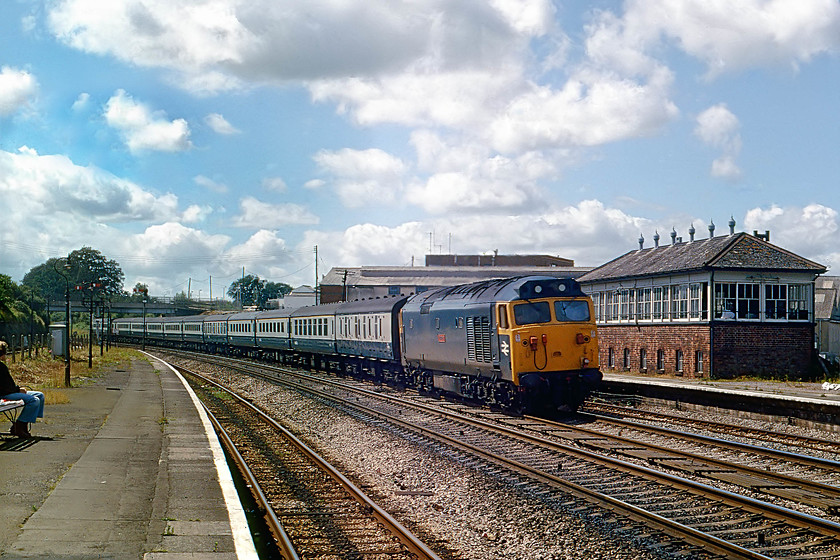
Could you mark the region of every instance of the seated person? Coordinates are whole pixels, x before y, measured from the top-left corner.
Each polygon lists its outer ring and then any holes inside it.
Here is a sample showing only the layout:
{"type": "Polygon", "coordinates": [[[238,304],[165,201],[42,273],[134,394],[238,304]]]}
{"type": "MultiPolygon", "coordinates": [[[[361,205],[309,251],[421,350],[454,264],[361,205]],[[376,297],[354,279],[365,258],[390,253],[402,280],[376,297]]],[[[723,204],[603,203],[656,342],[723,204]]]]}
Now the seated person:
{"type": "Polygon", "coordinates": [[[24,400],[23,410],[17,420],[13,423],[10,433],[15,436],[22,437],[31,437],[28,427],[28,423],[34,423],[37,418],[43,418],[44,406],[45,401],[43,393],[35,391],[29,391],[24,387],[20,387],[16,385],[5,362],[8,346],[5,341],[0,341],[0,398],[7,400],[24,400]]]}

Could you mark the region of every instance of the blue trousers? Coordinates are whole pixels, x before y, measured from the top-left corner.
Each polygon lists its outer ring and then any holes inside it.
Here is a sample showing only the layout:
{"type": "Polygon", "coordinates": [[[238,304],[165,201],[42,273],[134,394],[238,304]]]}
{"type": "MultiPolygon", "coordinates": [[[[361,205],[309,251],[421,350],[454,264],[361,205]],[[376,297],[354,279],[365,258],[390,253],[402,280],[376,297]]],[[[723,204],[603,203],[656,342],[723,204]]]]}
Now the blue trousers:
{"type": "Polygon", "coordinates": [[[35,419],[44,417],[44,410],[45,398],[43,392],[33,391],[28,391],[24,393],[13,393],[1,396],[7,400],[24,400],[24,405],[23,409],[18,418],[18,422],[33,423],[37,420],[35,419]]]}

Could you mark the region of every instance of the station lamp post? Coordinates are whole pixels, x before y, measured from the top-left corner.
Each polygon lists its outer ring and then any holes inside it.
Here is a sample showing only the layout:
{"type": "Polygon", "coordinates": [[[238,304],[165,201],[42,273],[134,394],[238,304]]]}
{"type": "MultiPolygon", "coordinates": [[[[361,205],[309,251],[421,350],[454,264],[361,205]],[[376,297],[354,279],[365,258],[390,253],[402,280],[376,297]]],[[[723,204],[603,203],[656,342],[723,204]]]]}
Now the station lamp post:
{"type": "Polygon", "coordinates": [[[65,333],[63,348],[65,363],[65,387],[71,387],[70,374],[71,370],[70,359],[70,325],[71,321],[70,308],[70,285],[69,278],[66,273],[69,273],[71,267],[68,256],[62,267],[65,272],[59,270],[58,263],[59,259],[56,259],[53,263],[54,268],[57,273],[64,278],[66,283],[65,292],[66,310],[65,333]]]}
{"type": "Polygon", "coordinates": [[[84,292],[88,292],[89,302],[89,342],[88,369],[92,369],[93,328],[93,321],[95,297],[95,291],[103,285],[99,282],[91,282],[81,285],[77,285],[76,289],[82,292],[82,304],[86,303],[84,292]]]}
{"type": "Polygon", "coordinates": [[[134,293],[138,293],[142,294],[143,316],[143,325],[142,344],[141,348],[144,352],[146,349],[146,306],[148,299],[148,288],[144,286],[139,288],[134,288],[134,293]]]}

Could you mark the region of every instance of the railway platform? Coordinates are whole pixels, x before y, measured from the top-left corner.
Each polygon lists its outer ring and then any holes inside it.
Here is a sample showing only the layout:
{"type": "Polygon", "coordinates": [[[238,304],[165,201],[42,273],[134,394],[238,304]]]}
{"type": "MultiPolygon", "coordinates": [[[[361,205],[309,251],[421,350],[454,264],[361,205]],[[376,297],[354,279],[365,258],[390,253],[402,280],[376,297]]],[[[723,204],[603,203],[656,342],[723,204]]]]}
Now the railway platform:
{"type": "Polygon", "coordinates": [[[829,384],[818,382],[778,381],[756,379],[722,380],[670,378],[624,373],[604,373],[603,390],[608,393],[623,395],[638,395],[654,399],[663,399],[687,406],[715,407],[729,410],[738,415],[759,417],[777,421],[781,419],[791,424],[816,427],[840,432],[840,391],[829,384]]]}
{"type": "Polygon", "coordinates": [[[129,368],[112,370],[92,385],[71,389],[70,403],[48,406],[45,420],[32,426],[33,439],[3,439],[0,443],[0,513],[0,555],[4,558],[136,558],[154,560],[257,558],[248,526],[220,445],[204,413],[180,376],[159,360],[134,360],[129,368]]]}

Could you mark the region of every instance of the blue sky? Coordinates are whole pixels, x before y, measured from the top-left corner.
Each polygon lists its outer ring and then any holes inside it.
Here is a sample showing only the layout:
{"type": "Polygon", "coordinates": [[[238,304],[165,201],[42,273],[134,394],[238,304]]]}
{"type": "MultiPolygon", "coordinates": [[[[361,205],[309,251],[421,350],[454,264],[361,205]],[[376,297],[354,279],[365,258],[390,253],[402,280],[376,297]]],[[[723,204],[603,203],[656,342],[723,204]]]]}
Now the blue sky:
{"type": "Polygon", "coordinates": [[[0,271],[19,281],[32,266],[86,245],[121,263],[128,287],[144,281],[155,295],[173,295],[191,286],[194,296],[208,297],[212,277],[214,297],[243,271],[294,285],[315,283],[315,245],[321,274],[336,266],[421,264],[427,252],[551,254],[574,259],[579,266],[596,266],[636,247],[641,234],[650,246],[656,230],[665,240],[673,227],[686,240],[691,223],[702,238],[711,219],[723,235],[731,215],[738,231],[770,230],[772,242],[837,270],[840,265],[838,180],[840,167],[840,3],[836,0],[648,0],[575,2],[516,0],[284,0],[7,0],[0,4],[0,192],[4,217],[0,232],[0,271]]]}

